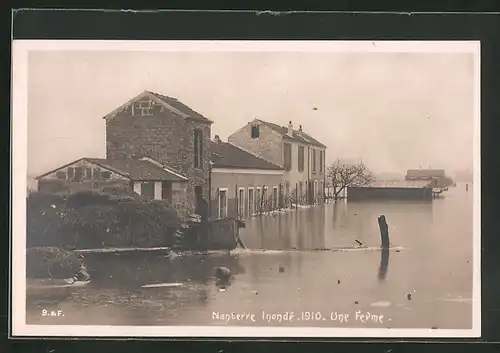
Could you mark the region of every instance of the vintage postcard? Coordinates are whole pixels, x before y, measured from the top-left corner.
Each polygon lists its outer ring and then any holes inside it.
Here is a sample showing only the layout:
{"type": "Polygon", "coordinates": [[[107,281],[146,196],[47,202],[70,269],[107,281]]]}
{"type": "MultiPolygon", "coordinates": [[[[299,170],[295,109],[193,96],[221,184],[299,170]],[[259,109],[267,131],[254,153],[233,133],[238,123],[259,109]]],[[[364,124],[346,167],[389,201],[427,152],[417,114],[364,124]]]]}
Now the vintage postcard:
{"type": "Polygon", "coordinates": [[[12,134],[12,336],[163,337],[480,337],[480,281],[480,42],[466,41],[33,41],[13,41],[12,134]]]}

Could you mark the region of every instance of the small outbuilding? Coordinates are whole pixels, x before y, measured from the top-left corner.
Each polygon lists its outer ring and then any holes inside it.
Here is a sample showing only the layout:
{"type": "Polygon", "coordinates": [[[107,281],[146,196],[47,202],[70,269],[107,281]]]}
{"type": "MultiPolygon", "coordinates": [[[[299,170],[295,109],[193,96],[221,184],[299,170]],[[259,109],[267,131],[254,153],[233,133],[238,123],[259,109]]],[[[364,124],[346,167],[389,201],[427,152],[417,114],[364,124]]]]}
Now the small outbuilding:
{"type": "Polygon", "coordinates": [[[182,202],[185,198],[185,193],[187,181],[187,177],[172,170],[149,158],[133,159],[81,158],[37,177],[38,183],[38,190],[44,192],[74,192],[88,190],[101,191],[105,188],[118,188],[134,192],[150,199],[165,200],[172,202],[182,202]]]}

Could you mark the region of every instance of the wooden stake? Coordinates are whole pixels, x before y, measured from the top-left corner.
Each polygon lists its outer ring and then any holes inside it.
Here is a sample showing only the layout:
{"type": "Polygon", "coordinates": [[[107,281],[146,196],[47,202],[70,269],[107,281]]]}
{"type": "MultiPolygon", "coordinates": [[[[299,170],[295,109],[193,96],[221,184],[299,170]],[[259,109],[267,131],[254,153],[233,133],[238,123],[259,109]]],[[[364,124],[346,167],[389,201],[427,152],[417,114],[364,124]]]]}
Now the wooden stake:
{"type": "Polygon", "coordinates": [[[381,236],[381,247],[384,249],[389,249],[390,245],[388,227],[385,216],[383,215],[382,215],[378,217],[378,222],[380,230],[381,236]]]}

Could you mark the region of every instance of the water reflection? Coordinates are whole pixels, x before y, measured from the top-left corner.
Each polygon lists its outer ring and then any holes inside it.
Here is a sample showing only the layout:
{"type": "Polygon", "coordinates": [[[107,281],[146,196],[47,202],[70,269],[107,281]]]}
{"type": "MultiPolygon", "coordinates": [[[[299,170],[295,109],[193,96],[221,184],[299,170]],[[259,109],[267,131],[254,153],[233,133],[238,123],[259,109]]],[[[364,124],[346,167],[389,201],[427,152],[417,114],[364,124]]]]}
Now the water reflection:
{"type": "Polygon", "coordinates": [[[379,270],[378,275],[378,279],[381,280],[385,280],[387,274],[389,262],[389,249],[385,248],[381,250],[381,258],[379,270]]]}
{"type": "Polygon", "coordinates": [[[324,207],[316,207],[294,210],[276,215],[262,216],[250,219],[241,234],[243,241],[247,247],[255,249],[286,250],[313,250],[338,247],[352,247],[357,240],[367,246],[380,246],[380,233],[378,223],[378,217],[382,215],[386,216],[391,238],[398,239],[402,236],[404,232],[415,233],[416,229],[426,233],[433,225],[433,202],[416,202],[389,201],[387,202],[359,202],[353,203],[341,202],[328,204],[324,207]]]}

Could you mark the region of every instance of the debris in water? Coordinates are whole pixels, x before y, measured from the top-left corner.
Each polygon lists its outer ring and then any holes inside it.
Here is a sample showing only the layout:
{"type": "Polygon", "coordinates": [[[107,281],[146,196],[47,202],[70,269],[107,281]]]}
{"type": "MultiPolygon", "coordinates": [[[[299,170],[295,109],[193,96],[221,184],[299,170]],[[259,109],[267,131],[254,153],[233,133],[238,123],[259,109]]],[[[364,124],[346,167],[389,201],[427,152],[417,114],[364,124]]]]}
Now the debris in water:
{"type": "Polygon", "coordinates": [[[410,300],[412,299],[412,297],[410,293],[407,294],[407,299],[410,300]]]}
{"type": "Polygon", "coordinates": [[[360,302],[356,301],[353,303],[357,304],[360,302]]]}
{"type": "Polygon", "coordinates": [[[223,281],[228,281],[231,275],[231,271],[228,268],[224,267],[217,267],[215,271],[215,277],[220,280],[223,281]]]}
{"type": "Polygon", "coordinates": [[[143,285],[142,288],[153,288],[170,287],[174,287],[181,286],[184,284],[180,283],[159,283],[155,284],[143,285]]]}
{"type": "Polygon", "coordinates": [[[340,280],[337,280],[337,283],[340,284],[340,280]]]}
{"type": "Polygon", "coordinates": [[[398,250],[397,248],[396,252],[400,252],[399,248],[398,250]]]}
{"type": "Polygon", "coordinates": [[[279,272],[282,273],[284,272],[284,267],[280,266],[279,268],[279,272]]]}
{"type": "Polygon", "coordinates": [[[433,327],[430,328],[432,329],[438,329],[438,327],[437,326],[433,326],[433,327]]]}
{"type": "Polygon", "coordinates": [[[379,301],[377,302],[371,303],[370,306],[375,307],[388,307],[392,304],[388,301],[379,301]]]}
{"type": "Polygon", "coordinates": [[[251,291],[249,292],[256,295],[259,293],[255,290],[253,290],[251,291]]]}
{"type": "Polygon", "coordinates": [[[218,288],[219,292],[225,292],[225,288],[219,288],[219,290],[218,288]]]}
{"type": "Polygon", "coordinates": [[[363,243],[360,241],[356,239],[355,238],[355,242],[358,244],[356,245],[363,246],[363,243]]]}

